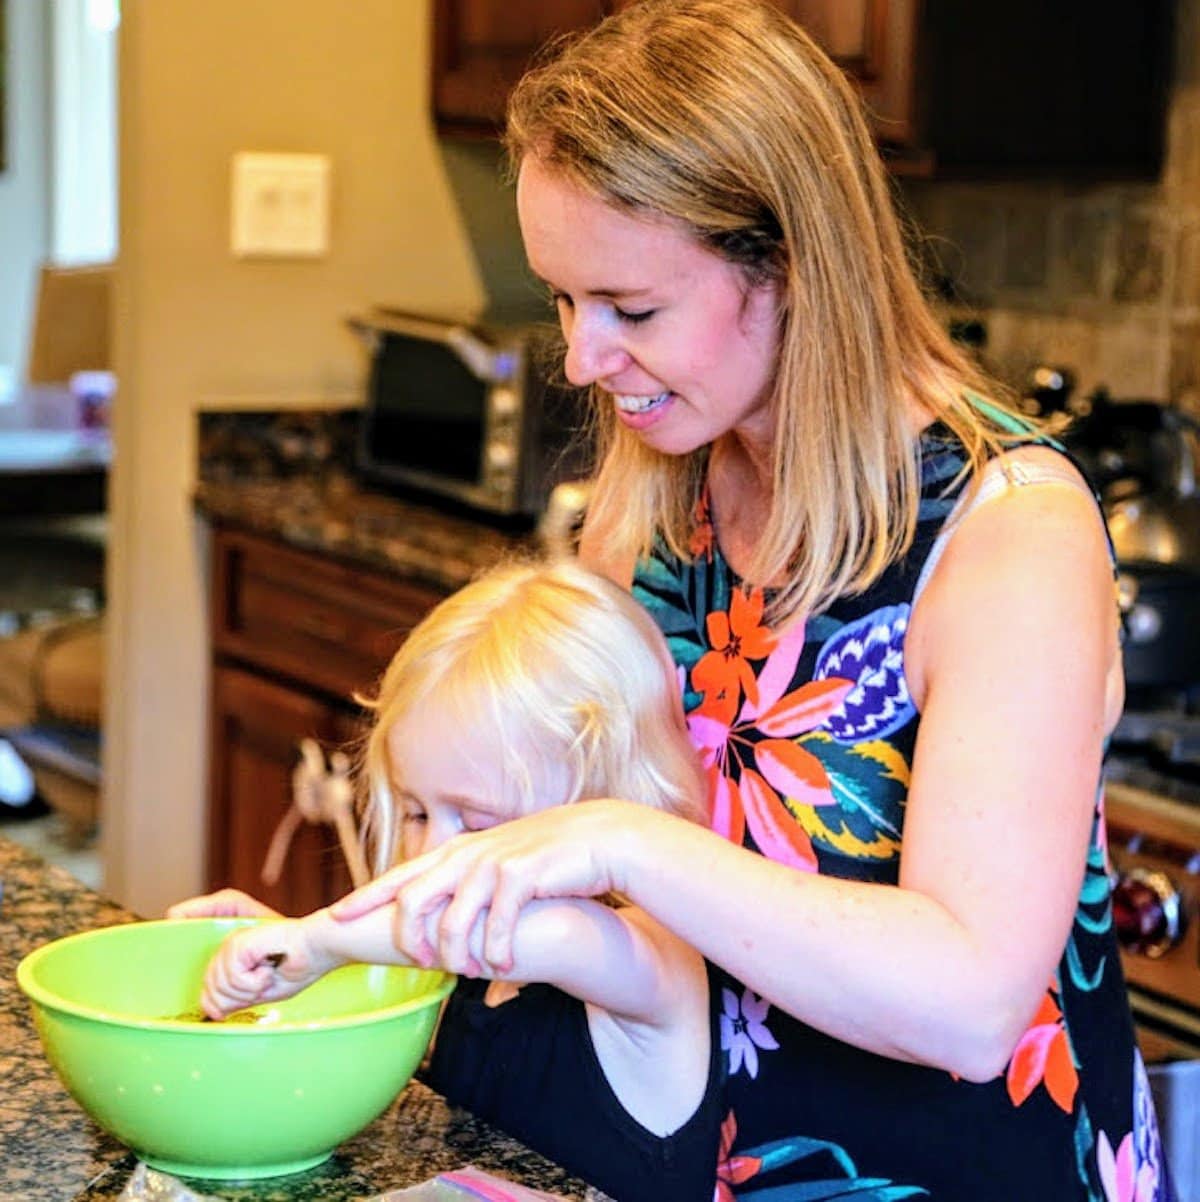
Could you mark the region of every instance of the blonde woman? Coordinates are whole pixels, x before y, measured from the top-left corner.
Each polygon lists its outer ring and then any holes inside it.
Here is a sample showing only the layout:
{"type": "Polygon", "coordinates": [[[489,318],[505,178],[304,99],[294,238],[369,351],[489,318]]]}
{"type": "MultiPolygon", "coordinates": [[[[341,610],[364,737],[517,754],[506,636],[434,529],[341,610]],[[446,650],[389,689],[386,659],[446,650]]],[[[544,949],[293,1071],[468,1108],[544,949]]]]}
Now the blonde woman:
{"type": "MultiPolygon", "coordinates": [[[[617,791],[685,819],[699,818],[704,795],[702,771],[684,726],[676,674],[656,626],[627,593],[575,563],[548,566],[514,565],[492,571],[441,603],[413,631],[382,677],[365,758],[369,795],[367,821],[378,869],[426,853],[467,832],[488,830],[522,815],[617,791]]],[[[698,954],[630,906],[551,900],[527,906],[517,927],[510,965],[500,973],[486,969],[477,943],[442,1017],[426,1081],[444,1095],[517,1137],[623,1202],[712,1202],[720,1124],[719,1067],[705,966],[698,954]]],[[[224,943],[208,968],[202,1005],[211,1017],[292,995],[344,962],[412,963],[392,939],[392,916],[384,909],[342,925],[323,910],[297,920],[282,920],[238,931],[224,943]]],[[[271,915],[246,895],[228,891],[173,907],[172,917],[219,913],[271,915]]]]}
{"type": "Polygon", "coordinates": [[[1111,922],[1099,785],[1104,745],[1123,704],[1123,681],[1109,547],[1096,501],[1069,459],[957,353],[913,280],[883,169],[855,95],[839,71],[777,6],[756,0],[643,0],[554,51],[514,91],[507,125],[526,255],[558,307],[569,380],[593,390],[605,451],[583,537],[583,558],[632,591],[662,628],[684,680],[689,728],[710,772],[712,831],[618,797],[550,811],[448,844],[375,880],[334,912],[347,918],[396,899],[401,945],[458,965],[481,919],[485,962],[504,968],[517,918],[531,898],[621,892],[719,967],[728,1100],[724,1197],[1033,1200],[1168,1198],[1153,1107],[1134,1040],[1111,922]],[[419,947],[432,910],[442,915],[432,946],[419,947]]]}

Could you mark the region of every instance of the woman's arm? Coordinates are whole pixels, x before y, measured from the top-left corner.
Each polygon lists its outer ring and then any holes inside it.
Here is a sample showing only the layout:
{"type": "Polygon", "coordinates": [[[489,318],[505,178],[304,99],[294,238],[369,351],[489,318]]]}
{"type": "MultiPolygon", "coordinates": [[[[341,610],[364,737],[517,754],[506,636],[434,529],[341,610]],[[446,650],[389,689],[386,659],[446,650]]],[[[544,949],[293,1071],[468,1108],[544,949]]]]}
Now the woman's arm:
{"type": "Polygon", "coordinates": [[[963,522],[914,614],[905,658],[924,714],[912,769],[899,889],[802,873],[764,860],[702,829],[629,802],[604,801],[559,808],[453,840],[425,859],[412,878],[403,866],[344,903],[347,915],[398,894],[402,926],[414,932],[430,907],[447,904],[439,930],[440,952],[451,966],[463,955],[464,939],[483,907],[490,907],[484,950],[491,964],[505,965],[514,916],[530,897],[619,891],[768,1000],[838,1038],[893,1057],[936,1065],[980,1081],[999,1073],[1044,993],[1070,929],[1082,880],[1104,736],[1115,720],[1113,674],[1120,671],[1110,564],[1094,504],[1078,490],[1052,484],[1019,488],[982,506],[963,522]]]}

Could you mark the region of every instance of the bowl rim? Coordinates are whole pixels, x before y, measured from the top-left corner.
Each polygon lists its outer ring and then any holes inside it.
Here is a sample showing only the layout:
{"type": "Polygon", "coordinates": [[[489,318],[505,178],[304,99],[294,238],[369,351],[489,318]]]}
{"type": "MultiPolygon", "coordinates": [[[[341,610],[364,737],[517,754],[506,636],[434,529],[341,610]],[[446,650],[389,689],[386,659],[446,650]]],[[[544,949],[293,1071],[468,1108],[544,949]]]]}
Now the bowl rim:
{"type": "MultiPolygon", "coordinates": [[[[186,1031],[202,1039],[218,1036],[248,1038],[331,1031],[377,1024],[443,1002],[457,983],[456,976],[443,970],[413,967],[415,971],[442,976],[442,980],[425,993],[405,1001],[355,1014],[320,1020],[307,1019],[260,1024],[241,1024],[217,1021],[205,1022],[179,1018],[143,1018],[115,1015],[108,1011],[60,997],[33,979],[39,962],[69,943],[88,941],[112,930],[125,927],[194,925],[200,923],[226,927],[230,930],[273,920],[250,917],[215,917],[138,920],[112,923],[53,939],[26,954],[17,965],[16,983],[30,1001],[43,1008],[119,1028],[164,1031],[186,1031]]],[[[368,967],[401,968],[406,966],[369,965],[368,967]]]]}

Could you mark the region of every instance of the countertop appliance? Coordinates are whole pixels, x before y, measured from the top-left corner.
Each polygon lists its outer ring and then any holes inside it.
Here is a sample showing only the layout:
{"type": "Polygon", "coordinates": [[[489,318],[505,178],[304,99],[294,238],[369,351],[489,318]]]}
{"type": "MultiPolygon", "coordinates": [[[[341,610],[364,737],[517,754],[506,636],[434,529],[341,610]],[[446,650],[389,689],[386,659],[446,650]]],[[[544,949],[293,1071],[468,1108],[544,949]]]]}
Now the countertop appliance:
{"type": "Polygon", "coordinates": [[[360,474],[372,485],[437,496],[497,517],[535,519],[543,510],[552,488],[562,481],[586,476],[591,465],[584,394],[561,381],[553,336],[544,322],[491,325],[454,321],[378,307],[347,322],[369,347],[370,366],[357,455],[360,474]]]}

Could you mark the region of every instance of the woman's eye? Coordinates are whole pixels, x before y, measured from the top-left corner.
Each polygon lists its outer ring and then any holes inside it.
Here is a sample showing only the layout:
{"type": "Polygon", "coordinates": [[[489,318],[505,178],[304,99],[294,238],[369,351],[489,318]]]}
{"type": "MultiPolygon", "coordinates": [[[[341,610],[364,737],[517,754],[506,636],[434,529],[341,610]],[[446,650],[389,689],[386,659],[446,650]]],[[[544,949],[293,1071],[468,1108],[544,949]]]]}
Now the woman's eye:
{"type": "Polygon", "coordinates": [[[616,307],[615,312],[617,317],[623,322],[630,324],[639,324],[647,321],[656,314],[654,309],[637,312],[630,312],[616,307]]]}
{"type": "Polygon", "coordinates": [[[403,824],[425,823],[426,819],[425,812],[405,812],[402,817],[403,824]]]}

